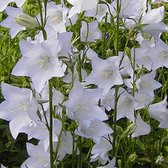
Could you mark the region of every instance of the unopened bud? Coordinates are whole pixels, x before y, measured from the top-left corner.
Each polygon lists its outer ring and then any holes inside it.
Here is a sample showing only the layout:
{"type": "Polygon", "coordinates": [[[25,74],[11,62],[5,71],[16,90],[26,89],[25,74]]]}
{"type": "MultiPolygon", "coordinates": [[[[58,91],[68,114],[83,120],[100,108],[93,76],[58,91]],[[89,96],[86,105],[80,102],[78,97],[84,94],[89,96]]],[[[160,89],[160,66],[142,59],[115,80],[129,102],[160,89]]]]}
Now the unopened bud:
{"type": "Polygon", "coordinates": [[[136,127],[135,123],[133,123],[129,125],[123,133],[120,138],[122,139],[122,138],[126,137],[134,132],[134,131],[136,127]]]}
{"type": "Polygon", "coordinates": [[[38,21],[34,18],[28,15],[24,14],[21,14],[15,17],[15,19],[16,23],[20,25],[21,26],[28,28],[33,29],[39,26],[38,21]]]}
{"type": "Polygon", "coordinates": [[[106,50],[106,56],[109,57],[115,54],[113,52],[111,49],[107,49],[109,50],[106,50]]]}
{"type": "Polygon", "coordinates": [[[128,159],[128,162],[134,162],[136,160],[137,156],[134,152],[133,154],[130,155],[128,159]]]}

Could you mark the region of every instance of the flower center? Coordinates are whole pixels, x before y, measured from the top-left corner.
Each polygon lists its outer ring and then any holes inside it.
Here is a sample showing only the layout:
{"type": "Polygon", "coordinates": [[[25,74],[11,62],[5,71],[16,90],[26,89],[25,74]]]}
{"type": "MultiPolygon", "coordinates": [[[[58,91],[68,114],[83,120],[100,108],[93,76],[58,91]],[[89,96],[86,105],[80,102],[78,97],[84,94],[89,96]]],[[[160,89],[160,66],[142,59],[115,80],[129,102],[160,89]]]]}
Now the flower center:
{"type": "Polygon", "coordinates": [[[51,60],[51,58],[47,55],[42,55],[44,56],[40,56],[39,61],[36,63],[39,65],[40,69],[46,69],[46,71],[49,67],[49,64],[51,60]]]}
{"type": "Polygon", "coordinates": [[[101,74],[102,78],[105,79],[111,79],[111,78],[113,74],[113,70],[109,69],[105,69],[101,74]]]}
{"type": "Polygon", "coordinates": [[[29,104],[25,103],[27,102],[21,101],[19,105],[19,106],[16,107],[9,112],[14,113],[21,111],[23,111],[27,112],[28,111],[30,107],[29,104]]]}
{"type": "Polygon", "coordinates": [[[58,24],[62,22],[63,20],[63,15],[61,11],[59,10],[58,10],[53,13],[55,14],[51,16],[50,21],[52,24],[58,24]]]}
{"type": "Polygon", "coordinates": [[[148,81],[142,81],[140,84],[140,90],[143,90],[144,88],[148,88],[152,87],[152,83],[151,83],[148,81]]]}
{"type": "Polygon", "coordinates": [[[84,112],[89,110],[89,109],[86,105],[82,104],[78,105],[76,112],[78,113],[79,112],[84,112]]]}
{"type": "Polygon", "coordinates": [[[126,108],[124,107],[128,107],[132,104],[132,100],[131,99],[127,97],[127,98],[122,104],[123,107],[126,108]]]}

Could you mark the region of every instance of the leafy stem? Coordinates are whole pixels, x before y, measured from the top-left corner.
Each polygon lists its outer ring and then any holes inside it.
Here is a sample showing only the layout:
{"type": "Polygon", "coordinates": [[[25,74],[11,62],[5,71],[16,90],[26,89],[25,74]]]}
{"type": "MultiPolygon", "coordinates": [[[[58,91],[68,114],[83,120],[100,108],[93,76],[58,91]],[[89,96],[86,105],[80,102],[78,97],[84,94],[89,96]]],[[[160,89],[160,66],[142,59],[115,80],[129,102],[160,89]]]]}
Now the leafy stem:
{"type": "Polygon", "coordinates": [[[49,129],[50,127],[49,132],[49,140],[50,144],[49,142],[50,146],[50,168],[53,168],[53,142],[52,144],[53,136],[52,134],[53,130],[53,111],[52,100],[53,92],[52,94],[52,89],[53,85],[52,87],[52,82],[53,81],[49,80],[49,106],[50,120],[49,126],[50,125],[49,129]]]}
{"type": "MultiPolygon", "coordinates": [[[[116,135],[117,119],[117,110],[118,98],[118,94],[119,86],[115,85],[115,95],[114,110],[114,116],[113,121],[114,125],[113,127],[114,131],[113,136],[113,156],[117,155],[116,154],[115,151],[116,151],[115,147],[116,141],[116,135]]],[[[120,0],[117,0],[117,18],[116,31],[115,46],[116,55],[118,56],[119,52],[119,23],[120,17],[119,19],[120,7],[120,0]]]]}

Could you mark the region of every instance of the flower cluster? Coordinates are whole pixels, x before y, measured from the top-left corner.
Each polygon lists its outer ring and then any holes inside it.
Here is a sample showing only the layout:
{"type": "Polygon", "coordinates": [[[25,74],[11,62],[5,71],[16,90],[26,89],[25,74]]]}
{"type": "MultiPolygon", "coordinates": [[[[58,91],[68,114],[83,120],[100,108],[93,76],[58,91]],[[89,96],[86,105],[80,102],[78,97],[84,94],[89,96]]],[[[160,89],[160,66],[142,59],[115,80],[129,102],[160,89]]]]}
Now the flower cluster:
{"type": "MultiPolygon", "coordinates": [[[[27,142],[27,150],[29,157],[21,166],[21,168],[31,167],[32,168],[51,168],[55,165],[57,165],[68,155],[72,155],[73,161],[75,155],[81,155],[82,151],[82,141],[87,140],[91,140],[92,144],[91,149],[89,154],[91,163],[97,161],[99,168],[114,168],[119,164],[117,154],[120,142],[124,137],[133,139],[150,133],[151,127],[144,116],[146,115],[160,122],[159,128],[168,128],[168,118],[167,97],[165,96],[164,100],[153,104],[155,97],[155,90],[161,88],[162,84],[157,81],[157,70],[160,68],[168,68],[168,46],[161,38],[161,34],[168,31],[168,26],[163,22],[165,10],[163,5],[155,8],[145,0],[115,0],[110,3],[105,1],[91,0],[68,0],[59,4],[51,1],[39,1],[40,14],[35,17],[30,16],[23,11],[22,6],[26,0],[1,0],[1,4],[0,11],[5,10],[8,17],[1,22],[0,25],[9,29],[11,38],[16,38],[18,33],[30,29],[36,31],[36,35],[20,41],[19,45],[22,56],[13,69],[11,74],[15,76],[24,76],[30,79],[30,88],[21,88],[4,83],[1,84],[2,92],[4,100],[0,105],[0,118],[9,121],[9,125],[12,136],[15,140],[20,132],[28,135],[28,139],[34,138],[38,140],[37,146],[27,142]],[[119,33],[124,30],[127,34],[125,48],[120,50],[119,46],[120,42],[119,33]],[[117,127],[122,120],[127,126],[126,130],[122,131],[121,135],[117,135],[117,127]],[[58,81],[63,85],[67,86],[65,92],[56,86],[58,81]],[[11,2],[15,2],[17,7],[7,6],[11,2]],[[93,44],[97,44],[101,49],[97,52],[93,44]],[[115,43],[111,46],[112,41],[115,43]],[[130,41],[131,45],[127,46],[130,41]]],[[[152,3],[161,3],[161,1],[152,1],[152,3]]]]}

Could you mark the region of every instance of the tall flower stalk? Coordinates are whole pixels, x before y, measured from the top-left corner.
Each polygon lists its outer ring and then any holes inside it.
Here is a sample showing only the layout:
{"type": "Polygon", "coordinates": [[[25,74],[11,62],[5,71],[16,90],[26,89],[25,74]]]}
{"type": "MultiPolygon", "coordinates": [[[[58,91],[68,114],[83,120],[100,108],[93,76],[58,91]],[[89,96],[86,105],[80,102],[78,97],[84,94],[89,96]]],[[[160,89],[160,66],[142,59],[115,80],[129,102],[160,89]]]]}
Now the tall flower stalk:
{"type": "MultiPolygon", "coordinates": [[[[50,168],[54,168],[54,164],[53,149],[53,111],[54,113],[53,108],[53,103],[52,105],[53,97],[52,89],[53,89],[52,79],[51,78],[48,82],[49,94],[49,131],[48,129],[49,133],[49,141],[50,157],[50,168]]],[[[44,28],[46,23],[47,15],[47,0],[44,0],[44,12],[43,14],[41,0],[38,0],[39,7],[40,11],[41,28],[44,40],[47,40],[47,36],[46,32],[44,28]]]]}
{"type": "Polygon", "coordinates": [[[53,87],[51,79],[49,82],[49,108],[50,120],[48,121],[50,121],[49,125],[50,123],[49,128],[49,139],[50,153],[50,168],[53,168],[54,159],[53,158],[53,134],[52,136],[53,132],[53,103],[52,105],[53,96],[52,89],[53,87]]]}
{"type": "MultiPolygon", "coordinates": [[[[116,148],[116,135],[117,137],[116,133],[117,119],[117,110],[118,94],[119,86],[116,85],[115,88],[115,94],[114,98],[115,96],[114,107],[114,116],[113,121],[114,125],[113,128],[114,126],[113,141],[113,156],[115,156],[116,148]]],[[[114,46],[115,44],[115,53],[117,57],[119,54],[119,32],[120,16],[119,18],[120,12],[120,4],[121,4],[120,0],[117,0],[116,4],[117,2],[116,16],[117,20],[116,22],[115,37],[114,46]]]]}

